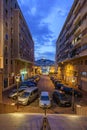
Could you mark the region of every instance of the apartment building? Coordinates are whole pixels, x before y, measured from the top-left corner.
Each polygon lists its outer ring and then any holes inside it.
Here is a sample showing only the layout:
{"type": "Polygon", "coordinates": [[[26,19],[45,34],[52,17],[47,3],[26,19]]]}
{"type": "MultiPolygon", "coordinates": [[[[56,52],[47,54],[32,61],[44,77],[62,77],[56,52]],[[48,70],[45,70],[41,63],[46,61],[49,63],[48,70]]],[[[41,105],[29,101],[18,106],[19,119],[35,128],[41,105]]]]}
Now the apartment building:
{"type": "Polygon", "coordinates": [[[77,85],[82,88],[82,89],[87,91],[87,0],[74,0],[74,2],[69,13],[62,29],[58,37],[56,44],[56,62],[58,74],[58,78],[62,79],[64,82],[70,84],[68,85],[72,85],[76,86],[77,85]],[[74,82],[73,84],[73,80],[74,78],[74,82]]]}
{"type": "Polygon", "coordinates": [[[30,32],[27,24],[19,6],[17,0],[0,0],[0,84],[2,84],[2,87],[0,86],[2,89],[2,91],[8,88],[13,84],[15,83],[15,77],[16,75],[20,75],[22,80],[30,76],[33,70],[34,56],[34,43],[30,32]]]}

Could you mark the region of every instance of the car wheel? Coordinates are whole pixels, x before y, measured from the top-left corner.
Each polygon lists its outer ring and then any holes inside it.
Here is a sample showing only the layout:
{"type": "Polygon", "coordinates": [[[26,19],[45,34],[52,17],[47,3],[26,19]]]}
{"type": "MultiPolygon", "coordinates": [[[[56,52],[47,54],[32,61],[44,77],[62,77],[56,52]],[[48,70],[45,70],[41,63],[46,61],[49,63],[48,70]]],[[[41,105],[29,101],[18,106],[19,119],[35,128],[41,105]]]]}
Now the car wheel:
{"type": "Polygon", "coordinates": [[[13,100],[16,100],[18,98],[15,96],[14,95],[13,100]]]}
{"type": "Polygon", "coordinates": [[[60,100],[58,104],[61,108],[61,105],[60,100]]]}
{"type": "Polygon", "coordinates": [[[27,105],[31,104],[30,103],[30,101],[28,99],[27,105]]]}

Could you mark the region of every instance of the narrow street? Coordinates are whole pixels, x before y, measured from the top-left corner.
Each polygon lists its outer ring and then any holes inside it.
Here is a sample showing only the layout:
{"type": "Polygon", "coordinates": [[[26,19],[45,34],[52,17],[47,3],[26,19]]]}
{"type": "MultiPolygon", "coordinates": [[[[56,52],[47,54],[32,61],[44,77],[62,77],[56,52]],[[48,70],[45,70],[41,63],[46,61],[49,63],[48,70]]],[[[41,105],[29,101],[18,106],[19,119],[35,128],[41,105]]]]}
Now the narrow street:
{"type": "MultiPolygon", "coordinates": [[[[48,91],[50,95],[50,96],[52,100],[52,93],[54,90],[54,85],[50,79],[50,77],[45,75],[41,75],[40,79],[37,86],[39,89],[39,93],[42,91],[48,91]]],[[[44,112],[43,108],[40,108],[39,105],[39,97],[27,106],[25,106],[19,105],[19,107],[18,112],[22,112],[27,113],[25,112],[36,113],[44,113],[44,112]]],[[[47,109],[47,113],[53,114],[57,113],[55,114],[74,114],[74,112],[73,112],[71,107],[59,107],[58,104],[54,103],[53,99],[52,101],[52,105],[51,108],[47,109]]],[[[4,103],[6,103],[11,104],[16,102],[17,101],[8,98],[9,91],[5,92],[3,94],[4,103]]]]}
{"type": "Polygon", "coordinates": [[[50,97],[51,96],[54,89],[54,86],[52,82],[49,77],[50,76],[42,75],[40,80],[38,84],[39,91],[48,91],[50,93],[50,97]]]}

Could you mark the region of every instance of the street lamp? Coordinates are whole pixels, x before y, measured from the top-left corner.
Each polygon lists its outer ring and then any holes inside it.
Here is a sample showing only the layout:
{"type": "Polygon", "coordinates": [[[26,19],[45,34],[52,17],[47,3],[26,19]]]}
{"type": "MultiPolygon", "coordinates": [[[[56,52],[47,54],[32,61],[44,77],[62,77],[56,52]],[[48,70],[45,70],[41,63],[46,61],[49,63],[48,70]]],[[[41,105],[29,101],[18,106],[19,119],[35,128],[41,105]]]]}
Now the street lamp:
{"type": "Polygon", "coordinates": [[[46,118],[46,112],[47,106],[48,105],[44,104],[45,116],[46,118]]]}
{"type": "Polygon", "coordinates": [[[18,110],[18,88],[20,80],[20,76],[15,76],[15,78],[17,86],[17,101],[16,99],[17,108],[18,110]]]}
{"type": "MultiPolygon", "coordinates": [[[[72,89],[72,111],[74,111],[74,88],[73,88],[72,89]]],[[[75,83],[75,79],[72,79],[72,81],[73,87],[74,87],[75,83]]]]}

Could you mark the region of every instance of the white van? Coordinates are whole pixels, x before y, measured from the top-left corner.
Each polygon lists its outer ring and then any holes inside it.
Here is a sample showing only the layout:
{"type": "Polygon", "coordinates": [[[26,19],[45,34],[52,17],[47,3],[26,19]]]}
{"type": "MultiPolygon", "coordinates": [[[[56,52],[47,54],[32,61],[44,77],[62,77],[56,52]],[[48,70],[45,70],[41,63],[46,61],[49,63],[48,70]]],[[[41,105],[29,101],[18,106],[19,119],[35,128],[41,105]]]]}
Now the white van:
{"type": "Polygon", "coordinates": [[[45,108],[43,107],[50,108],[51,106],[51,101],[49,95],[50,94],[46,91],[45,91],[41,92],[41,94],[39,100],[39,106],[45,108]]]}
{"type": "Polygon", "coordinates": [[[18,97],[18,103],[23,105],[27,105],[35,99],[37,98],[39,93],[38,92],[38,88],[36,87],[32,87],[28,88],[23,92],[21,96],[18,97]]]}

